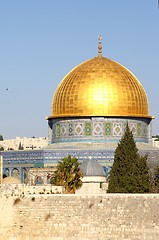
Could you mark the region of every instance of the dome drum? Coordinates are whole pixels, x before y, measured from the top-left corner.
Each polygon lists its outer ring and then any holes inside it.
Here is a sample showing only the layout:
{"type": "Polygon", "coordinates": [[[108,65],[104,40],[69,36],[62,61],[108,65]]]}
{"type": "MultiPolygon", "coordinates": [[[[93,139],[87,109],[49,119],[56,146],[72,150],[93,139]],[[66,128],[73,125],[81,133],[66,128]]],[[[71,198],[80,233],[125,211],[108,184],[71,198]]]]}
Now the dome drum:
{"type": "Polygon", "coordinates": [[[151,140],[151,120],[148,118],[130,118],[122,117],[124,118],[116,117],[86,117],[84,118],[55,118],[49,119],[49,136],[48,136],[50,144],[54,143],[71,142],[113,142],[118,142],[124,134],[126,124],[128,123],[130,128],[132,131],[136,142],[142,142],[149,143],[151,140]]]}

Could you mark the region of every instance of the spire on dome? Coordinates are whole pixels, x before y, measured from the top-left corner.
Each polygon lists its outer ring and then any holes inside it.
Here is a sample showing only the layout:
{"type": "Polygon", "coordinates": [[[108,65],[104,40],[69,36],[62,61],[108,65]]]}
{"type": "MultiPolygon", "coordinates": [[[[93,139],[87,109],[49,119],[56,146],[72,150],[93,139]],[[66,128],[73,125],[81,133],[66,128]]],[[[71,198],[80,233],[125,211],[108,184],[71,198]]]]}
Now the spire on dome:
{"type": "Polygon", "coordinates": [[[98,57],[102,57],[102,35],[99,35],[98,38],[98,57]]]}

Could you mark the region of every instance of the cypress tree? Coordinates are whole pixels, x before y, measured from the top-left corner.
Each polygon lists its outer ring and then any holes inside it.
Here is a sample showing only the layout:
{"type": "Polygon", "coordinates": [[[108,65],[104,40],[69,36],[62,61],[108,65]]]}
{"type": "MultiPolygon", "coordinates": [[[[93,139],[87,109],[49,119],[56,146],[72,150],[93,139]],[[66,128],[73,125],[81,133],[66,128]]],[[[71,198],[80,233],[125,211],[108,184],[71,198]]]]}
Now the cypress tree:
{"type": "Polygon", "coordinates": [[[20,141],[19,145],[18,150],[23,150],[24,148],[22,144],[21,143],[20,141]]]}
{"type": "Polygon", "coordinates": [[[0,141],[3,141],[4,140],[2,135],[0,135],[0,141]]]}
{"type": "Polygon", "coordinates": [[[128,124],[127,124],[125,132],[115,151],[114,162],[111,170],[110,171],[109,179],[108,192],[111,193],[140,193],[149,192],[150,185],[149,180],[149,171],[147,165],[147,156],[140,156],[134,140],[133,135],[129,128],[128,124]]]}
{"type": "Polygon", "coordinates": [[[155,169],[154,176],[154,178],[152,182],[152,192],[159,193],[159,165],[157,165],[155,169]]]}

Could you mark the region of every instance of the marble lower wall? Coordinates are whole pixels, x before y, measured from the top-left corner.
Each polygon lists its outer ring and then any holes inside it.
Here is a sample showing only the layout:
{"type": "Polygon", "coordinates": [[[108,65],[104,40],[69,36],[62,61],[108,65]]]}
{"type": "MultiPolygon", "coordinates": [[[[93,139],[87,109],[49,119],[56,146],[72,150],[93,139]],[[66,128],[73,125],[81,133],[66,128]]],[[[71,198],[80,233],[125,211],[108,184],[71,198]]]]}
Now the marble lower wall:
{"type": "Polygon", "coordinates": [[[15,240],[36,240],[40,239],[47,240],[63,240],[67,239],[72,240],[130,240],[157,240],[159,235],[159,194],[114,194],[92,195],[37,195],[15,196],[9,196],[2,194],[0,196],[0,208],[1,212],[0,217],[0,239],[15,240]]]}

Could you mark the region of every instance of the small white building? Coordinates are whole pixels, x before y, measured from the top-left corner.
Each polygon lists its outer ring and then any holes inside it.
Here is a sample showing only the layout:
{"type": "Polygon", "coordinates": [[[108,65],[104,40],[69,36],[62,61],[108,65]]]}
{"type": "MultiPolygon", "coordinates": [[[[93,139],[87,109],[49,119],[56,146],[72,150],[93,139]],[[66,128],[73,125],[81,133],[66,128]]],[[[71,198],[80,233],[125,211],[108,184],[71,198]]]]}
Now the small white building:
{"type": "Polygon", "coordinates": [[[107,181],[106,180],[106,174],[102,166],[96,160],[88,159],[82,163],[80,167],[82,172],[83,172],[83,176],[82,180],[83,184],[81,188],[75,192],[78,194],[97,194],[106,193],[106,192],[108,185],[107,181]]]}
{"type": "Polygon", "coordinates": [[[159,138],[153,137],[152,140],[152,145],[156,147],[159,147],[159,138]]]}

